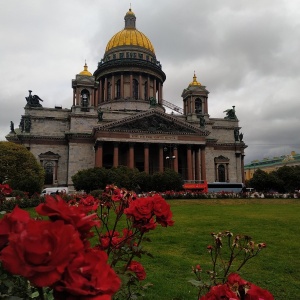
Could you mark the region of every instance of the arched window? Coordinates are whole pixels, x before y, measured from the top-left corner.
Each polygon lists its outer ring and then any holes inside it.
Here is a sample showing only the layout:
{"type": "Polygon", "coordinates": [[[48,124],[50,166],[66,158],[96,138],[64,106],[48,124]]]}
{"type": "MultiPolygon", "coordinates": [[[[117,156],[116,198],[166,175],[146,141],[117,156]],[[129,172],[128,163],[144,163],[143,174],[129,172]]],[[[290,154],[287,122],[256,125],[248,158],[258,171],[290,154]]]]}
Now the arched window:
{"type": "Polygon", "coordinates": [[[198,114],[202,114],[202,100],[199,98],[198,97],[195,101],[195,113],[198,114]]]}
{"type": "Polygon", "coordinates": [[[120,78],[118,81],[117,79],[116,86],[116,98],[119,99],[121,98],[121,83],[120,78]]]}
{"type": "Polygon", "coordinates": [[[45,184],[53,184],[54,167],[54,166],[53,162],[47,162],[44,164],[45,176],[45,184]]]}
{"type": "Polygon", "coordinates": [[[148,83],[149,82],[145,81],[144,88],[144,100],[148,100],[148,83]]]}
{"type": "Polygon", "coordinates": [[[137,100],[139,95],[138,94],[138,89],[139,85],[137,80],[135,79],[133,79],[133,97],[136,101],[137,100]]]}
{"type": "Polygon", "coordinates": [[[219,165],[218,168],[218,181],[220,182],[224,182],[226,181],[225,176],[225,167],[222,163],[222,165],[219,165]]]}
{"type": "Polygon", "coordinates": [[[89,105],[90,94],[88,90],[87,89],[83,89],[81,92],[81,106],[84,107],[88,107],[89,105]]]}

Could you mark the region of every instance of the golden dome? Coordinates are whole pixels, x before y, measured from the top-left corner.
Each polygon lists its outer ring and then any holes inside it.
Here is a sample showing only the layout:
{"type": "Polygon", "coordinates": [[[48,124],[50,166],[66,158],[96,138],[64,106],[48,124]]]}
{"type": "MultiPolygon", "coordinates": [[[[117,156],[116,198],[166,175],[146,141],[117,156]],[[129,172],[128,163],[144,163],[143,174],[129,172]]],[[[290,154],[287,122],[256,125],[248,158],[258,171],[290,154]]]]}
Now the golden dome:
{"type": "Polygon", "coordinates": [[[201,86],[201,83],[197,81],[197,78],[194,71],[193,81],[188,85],[191,86],[201,86]]]}
{"type": "Polygon", "coordinates": [[[92,75],[88,70],[88,67],[85,61],[84,70],[79,73],[79,75],[89,76],[93,76],[92,75]]]}
{"type": "Polygon", "coordinates": [[[149,39],[141,32],[137,30],[135,25],[136,17],[135,15],[130,8],[128,12],[126,14],[124,18],[125,22],[125,28],[114,35],[107,44],[105,52],[106,52],[114,48],[122,46],[138,46],[146,49],[150,51],[155,54],[155,51],[153,46],[149,39]]]}
{"type": "Polygon", "coordinates": [[[149,39],[141,32],[135,29],[123,29],[117,33],[112,37],[108,43],[106,48],[106,52],[112,49],[113,48],[121,46],[139,46],[147,49],[154,53],[155,53],[154,47],[153,46],[149,39]]]}

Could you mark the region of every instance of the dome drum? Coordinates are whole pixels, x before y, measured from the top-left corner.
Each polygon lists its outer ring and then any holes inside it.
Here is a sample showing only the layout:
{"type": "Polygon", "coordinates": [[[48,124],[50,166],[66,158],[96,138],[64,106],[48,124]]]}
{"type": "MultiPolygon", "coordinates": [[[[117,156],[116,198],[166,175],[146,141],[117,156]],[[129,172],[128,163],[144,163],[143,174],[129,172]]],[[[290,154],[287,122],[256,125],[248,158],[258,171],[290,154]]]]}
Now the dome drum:
{"type": "Polygon", "coordinates": [[[113,72],[135,72],[149,74],[150,76],[154,76],[158,78],[163,82],[165,81],[166,77],[165,73],[162,71],[161,67],[148,61],[141,60],[135,59],[124,59],[120,60],[116,59],[117,60],[112,60],[105,62],[98,62],[98,69],[94,72],[94,76],[99,80],[99,78],[107,74],[111,74],[113,72]]]}
{"type": "Polygon", "coordinates": [[[127,59],[133,59],[145,61],[155,64],[161,68],[161,64],[160,63],[156,58],[156,56],[154,56],[150,53],[145,51],[141,51],[138,49],[118,49],[118,51],[112,51],[108,53],[106,53],[104,57],[101,61],[101,62],[105,62],[118,59],[122,60],[127,59]]]}

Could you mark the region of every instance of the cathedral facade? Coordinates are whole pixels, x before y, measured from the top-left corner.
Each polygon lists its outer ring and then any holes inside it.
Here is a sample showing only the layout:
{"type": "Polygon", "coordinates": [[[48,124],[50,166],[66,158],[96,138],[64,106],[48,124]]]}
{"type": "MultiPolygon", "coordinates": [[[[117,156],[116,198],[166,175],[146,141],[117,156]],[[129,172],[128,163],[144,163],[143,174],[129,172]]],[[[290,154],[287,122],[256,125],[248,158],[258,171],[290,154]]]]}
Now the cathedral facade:
{"type": "Polygon", "coordinates": [[[244,150],[246,146],[243,140],[234,106],[227,110],[224,118],[211,118],[208,109],[208,90],[198,81],[195,73],[192,80],[182,92],[183,106],[179,107],[163,99],[163,86],[166,76],[160,63],[157,59],[153,45],[146,35],[136,29],[136,16],[130,8],[125,17],[125,28],[113,36],[108,43],[103,57],[94,73],[90,73],[86,64],[83,69],[72,81],[73,94],[69,109],[43,107],[41,99],[30,91],[24,111],[18,128],[11,128],[11,132],[5,137],[9,141],[22,144],[28,148],[42,165],[46,173],[45,186],[72,186],[72,176],[79,170],[96,167],[110,168],[124,165],[151,174],[170,168],[181,174],[184,180],[206,180],[210,182],[244,182],[244,150]],[[167,113],[167,107],[171,113],[167,113]]]}

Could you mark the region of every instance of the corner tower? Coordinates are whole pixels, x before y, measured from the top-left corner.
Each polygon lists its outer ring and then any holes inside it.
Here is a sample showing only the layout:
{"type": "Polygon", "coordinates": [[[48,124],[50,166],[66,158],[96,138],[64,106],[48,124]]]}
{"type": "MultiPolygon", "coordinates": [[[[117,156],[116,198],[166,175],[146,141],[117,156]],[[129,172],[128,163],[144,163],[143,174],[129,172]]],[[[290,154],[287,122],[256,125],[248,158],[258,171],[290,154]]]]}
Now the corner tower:
{"type": "Polygon", "coordinates": [[[88,71],[88,67],[86,63],[85,63],[83,71],[76,75],[76,79],[72,79],[73,97],[73,107],[78,108],[82,111],[88,111],[90,108],[95,106],[96,95],[97,95],[96,91],[98,87],[98,83],[95,81],[95,77],[88,71]]]}
{"type": "Polygon", "coordinates": [[[164,110],[162,105],[163,93],[163,84],[166,78],[165,74],[162,70],[162,66],[156,57],[154,48],[151,42],[146,35],[136,29],[136,16],[130,8],[124,17],[125,23],[124,29],[118,32],[111,38],[107,44],[103,59],[98,63],[98,67],[94,74],[96,79],[99,83],[96,104],[104,109],[108,108],[112,110],[143,111],[149,109],[149,105],[153,105],[154,100],[157,108],[164,110]]]}
{"type": "Polygon", "coordinates": [[[186,89],[184,89],[182,93],[184,113],[187,117],[191,117],[196,116],[200,119],[200,116],[208,116],[208,100],[207,102],[209,91],[207,91],[205,86],[202,86],[200,82],[197,81],[197,78],[195,73],[194,72],[193,80],[186,89]]]}

